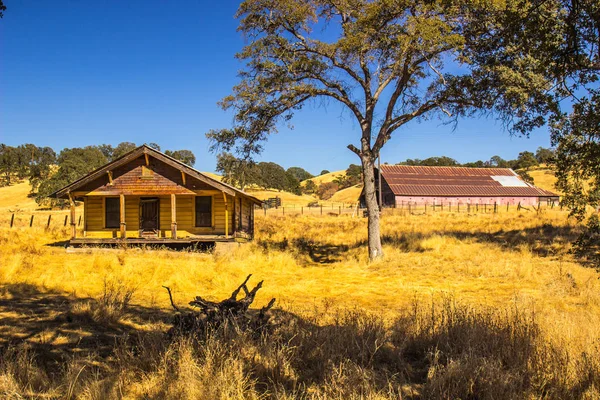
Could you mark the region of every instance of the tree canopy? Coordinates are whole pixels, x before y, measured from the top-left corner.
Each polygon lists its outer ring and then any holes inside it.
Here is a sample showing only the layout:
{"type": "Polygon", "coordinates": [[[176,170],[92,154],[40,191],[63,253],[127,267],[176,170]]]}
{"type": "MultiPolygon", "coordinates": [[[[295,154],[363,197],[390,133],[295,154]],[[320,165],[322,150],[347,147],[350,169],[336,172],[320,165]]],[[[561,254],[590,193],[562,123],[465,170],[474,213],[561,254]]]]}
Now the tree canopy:
{"type": "Polygon", "coordinates": [[[40,183],[36,197],[37,204],[63,205],[64,201],[49,198],[48,196],[55,191],[71,183],[108,162],[108,160],[102,151],[99,146],[88,146],[81,148],[66,148],[61,151],[57,159],[58,169],[50,178],[40,183]]]}
{"type": "MultiPolygon", "coordinates": [[[[361,158],[369,220],[369,254],[373,259],[382,255],[379,229],[379,207],[376,200],[373,167],[381,149],[397,129],[411,121],[436,115],[445,116],[452,122],[463,116],[485,113],[497,115],[511,131],[525,133],[544,124],[543,114],[548,110],[547,91],[551,85],[551,71],[549,66],[530,57],[526,51],[516,51],[511,45],[511,36],[498,37],[495,32],[512,18],[522,18],[527,11],[518,1],[498,2],[454,1],[450,2],[366,0],[327,2],[315,0],[246,0],[238,7],[239,29],[250,41],[237,56],[246,63],[240,74],[242,80],[221,103],[223,109],[235,111],[234,127],[210,131],[207,135],[213,142],[213,148],[234,149],[243,154],[250,155],[261,151],[263,141],[312,99],[325,99],[337,102],[353,116],[361,132],[359,136],[350,138],[348,148],[361,158]]],[[[549,15],[527,15],[526,24],[537,24],[543,31],[543,22],[549,15]]],[[[555,10],[542,3],[536,6],[551,14],[555,10]]]]}

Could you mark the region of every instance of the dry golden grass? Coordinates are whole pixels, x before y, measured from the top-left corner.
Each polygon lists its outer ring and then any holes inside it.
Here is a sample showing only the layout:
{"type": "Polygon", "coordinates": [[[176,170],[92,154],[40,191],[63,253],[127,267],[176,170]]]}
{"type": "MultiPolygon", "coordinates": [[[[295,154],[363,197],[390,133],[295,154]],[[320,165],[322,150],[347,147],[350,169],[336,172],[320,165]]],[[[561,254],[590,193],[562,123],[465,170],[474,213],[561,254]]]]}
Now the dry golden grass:
{"type": "Polygon", "coordinates": [[[265,200],[269,198],[273,198],[277,197],[281,198],[282,204],[284,206],[305,206],[311,202],[317,201],[317,198],[311,195],[297,195],[288,192],[271,189],[265,190],[261,190],[250,188],[244,190],[249,194],[256,197],[261,200],[265,200]]]}
{"type": "Polygon", "coordinates": [[[330,200],[330,201],[335,203],[354,204],[358,202],[362,189],[362,185],[358,185],[340,190],[335,193],[330,200]]]}
{"type": "Polygon", "coordinates": [[[0,219],[0,397],[35,396],[87,398],[373,398],[597,398],[600,394],[600,333],[597,328],[600,311],[600,274],[583,267],[567,251],[578,230],[562,211],[546,210],[540,214],[512,211],[495,214],[439,213],[427,215],[391,215],[389,209],[382,219],[385,258],[369,264],[365,248],[366,219],[343,216],[256,216],[256,241],[225,254],[139,249],[116,250],[96,249],[67,254],[60,244],[67,236],[66,228],[7,228],[7,214],[0,219]],[[214,300],[226,298],[248,273],[265,282],[254,306],[261,306],[272,297],[277,298],[278,316],[286,322],[267,340],[217,331],[200,344],[185,339],[170,344],[161,337],[168,321],[169,300],[162,284],[172,287],[176,303],[182,305],[198,294],[214,300]],[[58,359],[67,366],[52,371],[58,359]],[[1,348],[8,340],[22,345],[1,348]]]}
{"type": "Polygon", "coordinates": [[[534,180],[534,185],[540,188],[551,191],[558,194],[562,194],[555,188],[555,184],[557,180],[554,172],[550,169],[545,168],[536,169],[528,172],[534,180]]]}
{"type": "Polygon", "coordinates": [[[38,206],[34,199],[28,196],[31,190],[31,187],[27,181],[19,183],[6,187],[0,188],[0,212],[7,212],[10,210],[28,210],[26,211],[36,210],[38,206]]]}
{"type": "Polygon", "coordinates": [[[204,174],[210,177],[219,181],[220,181],[224,178],[220,175],[215,173],[209,172],[201,172],[204,174]]]}
{"type": "MultiPolygon", "coordinates": [[[[325,183],[333,181],[336,177],[341,176],[345,176],[345,170],[338,170],[340,171],[335,171],[325,174],[309,178],[318,186],[323,183],[325,183]]],[[[302,185],[306,182],[306,180],[301,182],[301,186],[302,185]]]]}

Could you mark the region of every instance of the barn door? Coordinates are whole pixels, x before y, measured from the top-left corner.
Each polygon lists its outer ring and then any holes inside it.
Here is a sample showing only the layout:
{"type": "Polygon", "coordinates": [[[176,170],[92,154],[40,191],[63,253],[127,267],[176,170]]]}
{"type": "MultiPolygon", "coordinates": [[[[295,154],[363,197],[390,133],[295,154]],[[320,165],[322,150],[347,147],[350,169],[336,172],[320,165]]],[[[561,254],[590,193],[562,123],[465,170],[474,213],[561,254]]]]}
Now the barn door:
{"type": "Polygon", "coordinates": [[[140,230],[142,235],[146,234],[157,234],[160,228],[159,223],[159,198],[140,198],[140,230]]]}

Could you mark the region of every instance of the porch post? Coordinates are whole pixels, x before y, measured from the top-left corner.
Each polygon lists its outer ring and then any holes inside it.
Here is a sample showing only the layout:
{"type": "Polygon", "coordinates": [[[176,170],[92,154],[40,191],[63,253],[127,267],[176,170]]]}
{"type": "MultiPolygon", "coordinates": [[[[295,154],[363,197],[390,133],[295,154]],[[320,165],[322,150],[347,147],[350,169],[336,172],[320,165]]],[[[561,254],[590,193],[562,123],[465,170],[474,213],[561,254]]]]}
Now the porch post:
{"type": "Polygon", "coordinates": [[[177,232],[176,211],[176,198],[175,194],[171,194],[171,229],[172,237],[173,239],[177,239],[177,232]]]}
{"type": "Polygon", "coordinates": [[[229,238],[229,214],[228,209],[227,196],[225,192],[223,192],[223,196],[225,205],[225,234],[226,238],[229,238]]]}
{"type": "Polygon", "coordinates": [[[70,216],[71,234],[71,238],[74,239],[76,238],[76,214],[75,203],[73,197],[71,193],[68,194],[69,197],[70,207],[70,216]]]}
{"type": "Polygon", "coordinates": [[[125,199],[123,194],[120,194],[120,234],[122,239],[126,239],[126,231],[125,212],[125,199]]]}

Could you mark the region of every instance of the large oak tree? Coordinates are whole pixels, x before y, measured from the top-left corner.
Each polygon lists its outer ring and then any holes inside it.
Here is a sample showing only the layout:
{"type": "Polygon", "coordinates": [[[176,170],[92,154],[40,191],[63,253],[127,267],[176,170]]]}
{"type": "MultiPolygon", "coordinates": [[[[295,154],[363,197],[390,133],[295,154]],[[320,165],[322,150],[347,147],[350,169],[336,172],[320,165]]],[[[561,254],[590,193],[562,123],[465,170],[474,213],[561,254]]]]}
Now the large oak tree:
{"type": "MultiPolygon", "coordinates": [[[[246,0],[240,6],[236,16],[240,19],[239,29],[249,41],[237,57],[245,63],[240,82],[221,103],[222,107],[235,111],[233,128],[210,131],[207,135],[219,147],[229,150],[234,149],[248,156],[262,150],[261,142],[312,99],[326,99],[341,104],[355,119],[361,134],[349,140],[348,148],[360,158],[368,213],[368,243],[370,260],[381,256],[380,215],[376,197],[374,165],[381,149],[399,128],[418,119],[439,116],[450,122],[478,113],[496,115],[511,131],[526,132],[543,124],[548,105],[546,97],[549,86],[549,66],[531,57],[525,47],[513,48],[510,41],[495,34],[516,18],[522,18],[528,11],[528,1],[342,0],[246,0]]],[[[528,16],[527,23],[545,31],[544,19],[536,20],[536,15],[528,16]]],[[[537,8],[545,10],[547,6],[541,3],[537,8]]]]}

